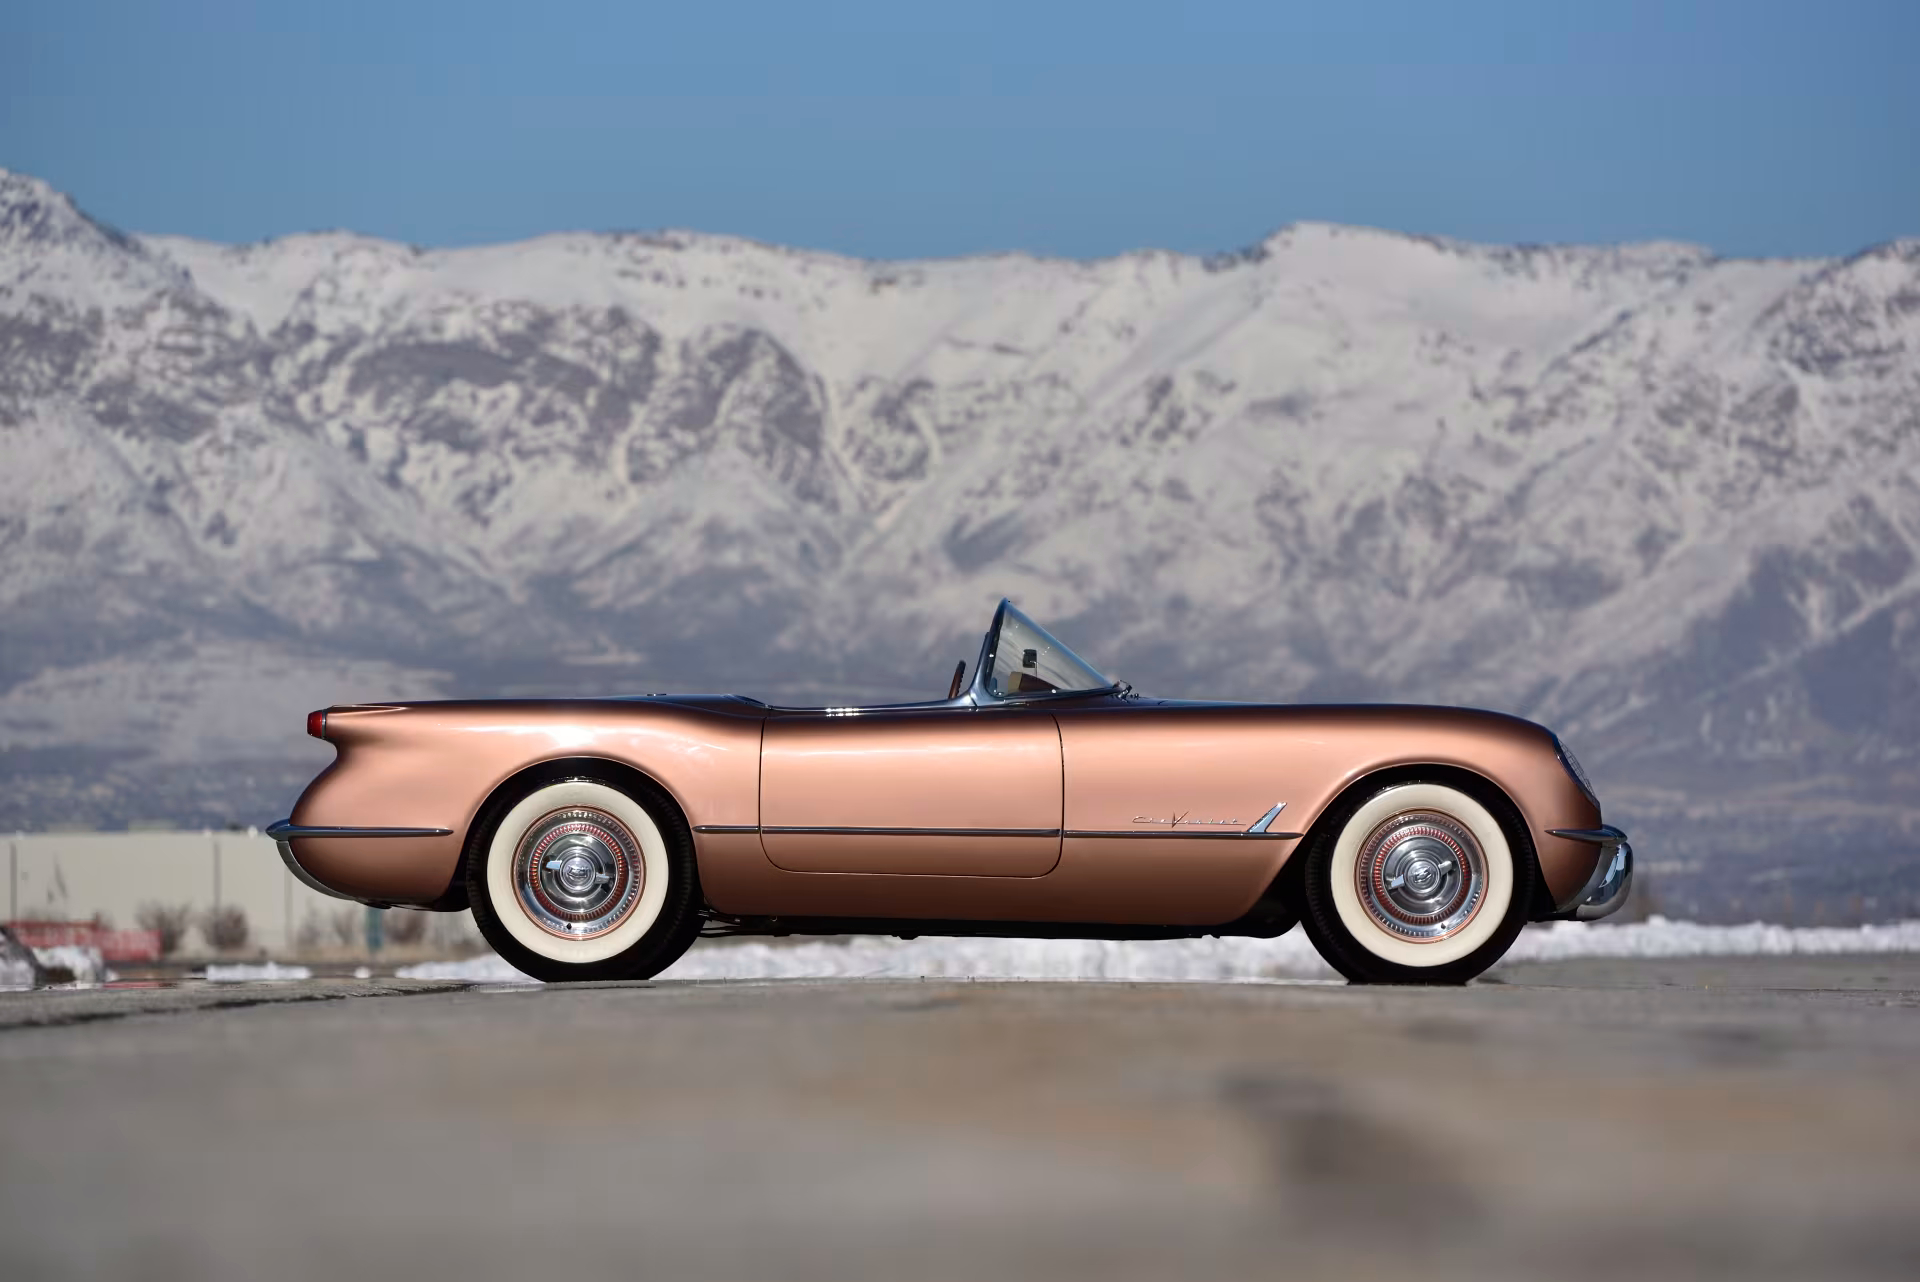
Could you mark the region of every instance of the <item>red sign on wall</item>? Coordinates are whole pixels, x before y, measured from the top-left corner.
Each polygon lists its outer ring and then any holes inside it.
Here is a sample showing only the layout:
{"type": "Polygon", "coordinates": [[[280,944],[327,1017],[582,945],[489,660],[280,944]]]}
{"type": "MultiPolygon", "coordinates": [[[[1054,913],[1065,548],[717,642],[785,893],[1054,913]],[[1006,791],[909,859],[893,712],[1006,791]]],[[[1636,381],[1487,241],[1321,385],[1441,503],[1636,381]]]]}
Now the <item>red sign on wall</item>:
{"type": "Polygon", "coordinates": [[[8,930],[24,945],[33,948],[68,946],[97,949],[105,960],[124,962],[154,962],[160,959],[160,931],[144,929],[104,929],[91,921],[56,921],[30,920],[6,923],[8,930]]]}

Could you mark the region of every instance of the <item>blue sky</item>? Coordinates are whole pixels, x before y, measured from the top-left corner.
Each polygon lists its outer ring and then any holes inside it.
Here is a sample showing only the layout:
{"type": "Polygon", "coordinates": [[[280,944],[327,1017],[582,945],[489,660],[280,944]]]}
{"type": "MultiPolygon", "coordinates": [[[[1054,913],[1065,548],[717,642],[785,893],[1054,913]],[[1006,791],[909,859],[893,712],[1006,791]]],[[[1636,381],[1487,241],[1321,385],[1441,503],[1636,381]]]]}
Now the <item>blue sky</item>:
{"type": "Polygon", "coordinates": [[[1087,257],[1152,246],[1206,253],[1246,245],[1289,220],[1322,219],[1497,242],[1686,239],[1737,255],[1843,254],[1920,228],[1920,0],[1572,4],[1557,0],[1325,0],[1321,3],[824,3],[387,3],[255,4],[186,0],[165,4],[18,0],[0,7],[0,165],[44,176],[100,217],[129,229],[239,241],[337,226],[424,244],[484,243],[562,229],[689,227],[875,257],[938,256],[1009,249],[1087,257]]]}

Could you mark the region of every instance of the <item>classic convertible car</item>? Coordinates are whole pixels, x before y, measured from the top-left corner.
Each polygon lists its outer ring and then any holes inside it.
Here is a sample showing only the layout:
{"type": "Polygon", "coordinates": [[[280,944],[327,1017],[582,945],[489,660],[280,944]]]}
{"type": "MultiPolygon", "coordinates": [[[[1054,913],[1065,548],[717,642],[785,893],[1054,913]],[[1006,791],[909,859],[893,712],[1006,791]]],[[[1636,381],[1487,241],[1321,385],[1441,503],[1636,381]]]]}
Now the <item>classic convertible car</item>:
{"type": "Polygon", "coordinates": [[[1576,760],[1549,730],[1513,717],[1468,709],[1394,706],[1272,706],[1148,699],[1101,674],[1005,600],[986,634],[970,683],[962,661],[943,701],[866,707],[783,708],[732,695],[354,705],[311,713],[307,732],[336,746],[337,757],[270,832],[293,876],[318,892],[374,905],[471,911],[488,942],[524,972],[545,980],[641,979],[663,971],[702,934],[956,934],[1144,939],[1221,935],[1275,936],[1301,923],[1323,958],[1353,982],[1463,983],[1499,960],[1528,920],[1601,918],[1621,906],[1631,881],[1631,849],[1619,829],[1602,825],[1598,800],[1576,760]]]}

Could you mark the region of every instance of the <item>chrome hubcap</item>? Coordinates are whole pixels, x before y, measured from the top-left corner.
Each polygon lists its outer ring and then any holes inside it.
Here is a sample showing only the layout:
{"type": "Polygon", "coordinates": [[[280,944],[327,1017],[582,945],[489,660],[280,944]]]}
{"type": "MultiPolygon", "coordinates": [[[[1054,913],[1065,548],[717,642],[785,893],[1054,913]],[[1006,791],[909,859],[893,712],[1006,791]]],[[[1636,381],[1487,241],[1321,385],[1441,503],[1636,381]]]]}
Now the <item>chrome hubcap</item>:
{"type": "Polygon", "coordinates": [[[546,866],[548,871],[557,871],[560,892],[569,896],[585,897],[594,886],[610,879],[610,874],[601,870],[605,853],[604,847],[589,836],[564,839],[580,844],[592,843],[596,850],[592,856],[576,853],[562,860],[550,859],[546,866]]]}
{"type": "Polygon", "coordinates": [[[1476,913],[1486,893],[1486,859],[1469,830],[1455,819],[1441,813],[1421,811],[1395,816],[1375,828],[1362,845],[1356,865],[1356,889],[1371,918],[1394,935],[1417,943],[1443,939],[1461,929],[1476,913]]]}
{"type": "Polygon", "coordinates": [[[602,811],[581,806],[553,812],[531,825],[516,849],[514,878],[522,906],[530,919],[551,933],[569,939],[591,938],[614,928],[629,915],[638,900],[643,879],[642,860],[637,841],[622,823],[602,811]]]}

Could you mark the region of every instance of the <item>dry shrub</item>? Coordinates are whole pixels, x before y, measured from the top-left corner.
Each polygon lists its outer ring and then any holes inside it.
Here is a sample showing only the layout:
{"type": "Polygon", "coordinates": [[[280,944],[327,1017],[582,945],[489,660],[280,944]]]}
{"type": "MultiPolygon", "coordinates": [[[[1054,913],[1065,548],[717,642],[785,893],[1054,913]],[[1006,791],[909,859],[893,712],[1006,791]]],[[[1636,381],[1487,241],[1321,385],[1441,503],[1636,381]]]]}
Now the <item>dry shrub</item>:
{"type": "Polygon", "coordinates": [[[141,904],[137,910],[135,920],[139,928],[157,932],[161,956],[170,956],[178,950],[192,920],[192,910],[189,904],[165,904],[149,901],[141,904]]]}
{"type": "Polygon", "coordinates": [[[248,943],[250,928],[244,909],[237,905],[224,905],[204,913],[201,922],[201,930],[208,943],[216,950],[224,951],[242,948],[248,943]]]}
{"type": "Polygon", "coordinates": [[[414,910],[395,909],[386,911],[384,915],[384,932],[387,942],[397,945],[414,945],[420,943],[425,936],[430,914],[414,910]]]}

